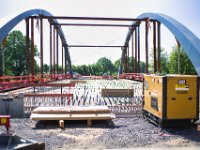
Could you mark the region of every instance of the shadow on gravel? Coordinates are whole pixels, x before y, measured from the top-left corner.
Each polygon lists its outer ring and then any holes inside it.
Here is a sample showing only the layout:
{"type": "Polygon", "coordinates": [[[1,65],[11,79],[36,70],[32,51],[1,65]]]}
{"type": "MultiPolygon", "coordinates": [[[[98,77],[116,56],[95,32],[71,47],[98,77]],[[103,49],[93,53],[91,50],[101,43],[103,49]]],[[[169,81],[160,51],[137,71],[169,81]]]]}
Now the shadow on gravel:
{"type": "MultiPolygon", "coordinates": [[[[186,126],[172,127],[162,127],[161,129],[164,134],[161,136],[171,136],[169,135],[175,136],[179,136],[190,141],[199,142],[199,146],[200,144],[200,131],[197,130],[197,126],[195,125],[184,125],[186,126]]],[[[151,124],[157,128],[160,128],[160,126],[148,120],[146,120],[147,122],[151,124]]]]}
{"type": "MultiPolygon", "coordinates": [[[[45,121],[38,121],[33,129],[55,129],[60,128],[59,125],[58,121],[52,120],[49,120],[45,121]]],[[[112,120],[96,120],[92,121],[92,127],[90,128],[117,128],[119,127],[115,126],[112,120]]],[[[65,127],[66,128],[88,128],[87,125],[87,121],[83,120],[66,120],[64,121],[65,127]]]]}
{"type": "MultiPolygon", "coordinates": [[[[196,142],[200,142],[200,132],[198,131],[196,126],[186,126],[188,127],[184,127],[168,128],[167,128],[162,129],[168,132],[168,133],[175,136],[179,136],[184,138],[188,140],[190,140],[196,142]]],[[[200,143],[199,144],[200,146],[200,143]]]]}

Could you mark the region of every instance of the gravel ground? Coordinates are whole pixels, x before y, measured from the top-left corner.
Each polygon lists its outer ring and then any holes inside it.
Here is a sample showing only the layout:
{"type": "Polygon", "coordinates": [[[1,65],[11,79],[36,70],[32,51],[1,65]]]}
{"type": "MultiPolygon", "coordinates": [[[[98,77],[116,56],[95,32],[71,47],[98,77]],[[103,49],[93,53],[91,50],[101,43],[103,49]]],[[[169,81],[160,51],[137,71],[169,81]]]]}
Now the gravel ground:
{"type": "MultiPolygon", "coordinates": [[[[200,132],[196,131],[196,127],[192,127],[171,129],[162,129],[159,127],[155,126],[142,118],[134,117],[136,118],[118,118],[111,121],[94,121],[91,128],[86,127],[86,121],[65,121],[65,128],[66,129],[62,130],[58,127],[58,123],[55,121],[33,121],[29,119],[11,119],[11,131],[16,132],[18,136],[42,142],[45,142],[45,146],[47,150],[52,149],[91,149],[103,149],[107,148],[112,149],[119,148],[123,148],[160,147],[189,147],[191,146],[200,147],[200,132]]],[[[0,127],[0,134],[5,130],[4,127],[0,127]]]]}

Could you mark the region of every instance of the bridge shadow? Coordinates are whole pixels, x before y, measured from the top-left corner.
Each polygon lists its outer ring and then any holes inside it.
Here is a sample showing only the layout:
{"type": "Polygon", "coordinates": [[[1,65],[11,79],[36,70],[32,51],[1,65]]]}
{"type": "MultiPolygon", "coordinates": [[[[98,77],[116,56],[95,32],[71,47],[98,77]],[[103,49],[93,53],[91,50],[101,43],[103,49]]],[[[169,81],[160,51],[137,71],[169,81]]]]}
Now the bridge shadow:
{"type": "Polygon", "coordinates": [[[187,140],[191,141],[198,142],[200,146],[200,131],[197,130],[197,125],[200,125],[200,121],[199,119],[198,123],[191,125],[187,125],[189,124],[185,125],[184,124],[181,126],[171,127],[167,126],[169,127],[164,126],[166,127],[161,127],[158,125],[148,120],[145,120],[149,123],[154,126],[158,128],[162,128],[161,129],[162,134],[159,136],[164,136],[173,138],[176,137],[174,138],[179,137],[181,137],[187,140]]]}
{"type": "MultiPolygon", "coordinates": [[[[65,120],[64,123],[64,129],[69,128],[117,128],[117,125],[116,127],[112,120],[96,120],[92,121],[92,126],[90,127],[87,126],[87,121],[85,120],[65,120]]],[[[40,120],[42,121],[37,121],[34,128],[33,128],[34,130],[41,129],[55,129],[60,128],[59,126],[59,122],[54,120],[44,120],[46,121],[40,120]]]]}
{"type": "Polygon", "coordinates": [[[172,138],[175,137],[175,138],[178,137],[182,137],[184,139],[191,141],[196,142],[200,144],[200,131],[197,130],[197,126],[195,125],[191,126],[177,127],[168,127],[162,128],[163,134],[163,136],[171,136],[172,138]]]}
{"type": "Polygon", "coordinates": [[[195,126],[188,126],[172,128],[165,128],[161,130],[168,132],[166,133],[170,133],[168,134],[174,136],[183,137],[185,139],[190,140],[188,141],[200,142],[200,131],[197,130],[197,126],[193,125],[195,126]]]}

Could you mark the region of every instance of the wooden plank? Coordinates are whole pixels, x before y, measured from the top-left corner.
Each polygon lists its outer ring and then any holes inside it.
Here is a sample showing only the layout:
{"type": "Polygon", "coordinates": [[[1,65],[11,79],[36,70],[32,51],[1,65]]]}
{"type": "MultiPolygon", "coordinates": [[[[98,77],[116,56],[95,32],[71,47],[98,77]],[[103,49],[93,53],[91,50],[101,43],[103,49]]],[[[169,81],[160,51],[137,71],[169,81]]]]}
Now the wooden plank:
{"type": "Polygon", "coordinates": [[[200,125],[197,126],[197,131],[200,131],[200,125]]]}
{"type": "Polygon", "coordinates": [[[107,96],[117,97],[124,96],[132,97],[134,93],[134,90],[132,89],[102,89],[101,94],[102,92],[102,96],[106,97],[107,96]]]}
{"type": "Polygon", "coordinates": [[[64,120],[59,120],[59,124],[60,128],[64,129],[64,120]]]}
{"type": "Polygon", "coordinates": [[[71,80],[70,83],[73,84],[80,83],[84,84],[88,82],[85,80],[71,80]]]}
{"type": "Polygon", "coordinates": [[[87,126],[90,127],[92,126],[92,120],[87,120],[87,126]]]}
{"type": "Polygon", "coordinates": [[[110,111],[108,107],[106,106],[67,106],[63,107],[59,106],[57,107],[53,106],[55,107],[39,107],[32,111],[34,112],[31,113],[40,113],[45,114],[49,113],[51,114],[55,114],[72,113],[70,114],[77,113],[110,113],[110,111]]]}
{"type": "Polygon", "coordinates": [[[115,118],[115,116],[111,114],[96,114],[98,115],[94,114],[36,114],[32,113],[30,117],[33,120],[110,120],[115,118]]]}

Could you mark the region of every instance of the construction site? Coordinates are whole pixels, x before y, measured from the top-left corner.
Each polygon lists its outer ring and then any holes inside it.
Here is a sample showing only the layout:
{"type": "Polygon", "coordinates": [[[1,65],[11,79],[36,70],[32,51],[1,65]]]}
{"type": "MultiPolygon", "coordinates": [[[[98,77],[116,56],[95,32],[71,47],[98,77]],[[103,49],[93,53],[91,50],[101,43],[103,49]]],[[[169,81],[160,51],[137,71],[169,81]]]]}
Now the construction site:
{"type": "MultiPolygon", "coordinates": [[[[143,105],[143,82],[127,80],[128,79],[81,79],[71,80],[70,79],[50,83],[45,85],[43,84],[6,92],[1,95],[1,108],[0,114],[9,114],[14,118],[9,121],[11,125],[9,132],[17,134],[18,136],[40,142],[38,147],[45,143],[45,149],[101,149],[132,148],[151,147],[153,148],[162,146],[167,147],[200,147],[199,143],[200,135],[196,125],[190,126],[190,127],[182,125],[181,128],[162,128],[158,125],[152,123],[142,115],[143,105]]],[[[5,133],[5,128],[1,127],[0,131],[5,133]]],[[[9,145],[4,145],[5,147],[9,145]]]]}
{"type": "MultiPolygon", "coordinates": [[[[160,149],[165,148],[172,149],[199,149],[200,145],[199,92],[199,85],[200,65],[199,61],[200,51],[200,39],[194,35],[191,31],[179,22],[172,18],[166,15],[157,13],[145,13],[135,18],[80,17],[60,16],[54,16],[46,10],[40,9],[32,9],[21,13],[10,20],[0,28],[0,39],[2,54],[0,72],[0,149],[5,150],[11,149],[36,150],[95,149],[160,149]],[[97,67],[97,69],[102,68],[105,70],[98,73],[102,75],[91,74],[91,72],[82,74],[78,72],[74,72],[70,54],[71,48],[119,48],[121,53],[118,65],[114,74],[110,73],[109,67],[97,67]],[[124,44],[118,45],[86,45],[82,44],[78,45],[68,44],[63,28],[67,26],[90,27],[110,27],[129,28],[124,44]],[[161,24],[167,27],[174,36],[177,44],[178,53],[183,48],[194,67],[195,73],[191,75],[181,74],[180,69],[180,53],[177,57],[177,74],[162,73],[161,46],[161,24]],[[18,62],[14,64],[14,69],[18,74],[13,76],[7,75],[9,66],[10,58],[5,58],[4,52],[6,45],[10,51],[12,42],[8,42],[7,37],[9,33],[21,20],[25,20],[26,36],[23,37],[25,49],[20,55],[24,55],[22,67],[22,72],[16,69],[18,62]],[[38,39],[40,47],[38,66],[35,58],[35,48],[34,27],[36,23],[38,30],[38,39]],[[46,57],[43,38],[48,35],[49,41],[48,54],[46,57]],[[46,65],[46,72],[44,61],[47,58],[50,66],[46,65]],[[152,41],[152,55],[150,51],[150,38],[152,41]],[[144,54],[143,55],[141,45],[143,39],[143,43],[144,54]],[[148,60],[150,56],[153,56],[152,61],[148,60]],[[142,54],[145,60],[141,61],[142,54]],[[48,29],[48,34],[43,33],[48,29]],[[143,30],[143,38],[140,30],[143,30]],[[80,21],[86,21],[84,24],[80,21]]],[[[14,43],[14,52],[16,51],[15,46],[21,42],[14,43]]]]}

